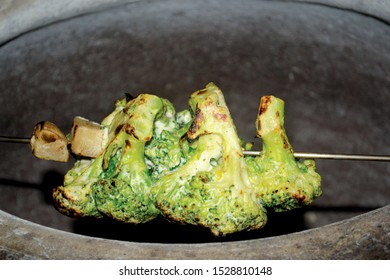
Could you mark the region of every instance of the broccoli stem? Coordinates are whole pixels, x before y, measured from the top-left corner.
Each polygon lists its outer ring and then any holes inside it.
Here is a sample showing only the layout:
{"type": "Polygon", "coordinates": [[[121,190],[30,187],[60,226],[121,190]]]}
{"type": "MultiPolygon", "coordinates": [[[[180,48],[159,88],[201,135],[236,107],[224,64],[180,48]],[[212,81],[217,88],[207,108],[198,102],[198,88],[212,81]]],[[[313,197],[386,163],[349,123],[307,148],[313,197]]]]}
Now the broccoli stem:
{"type": "Polygon", "coordinates": [[[284,101],[273,96],[262,96],[259,108],[258,116],[256,124],[257,132],[257,136],[262,138],[262,144],[263,146],[262,151],[267,154],[267,156],[278,162],[288,162],[294,158],[292,147],[288,139],[284,126],[284,101]]]}
{"type": "Polygon", "coordinates": [[[258,196],[265,207],[273,209],[275,211],[284,211],[293,209],[310,203],[321,194],[321,178],[315,170],[315,165],[314,161],[310,160],[299,161],[295,159],[291,145],[287,137],[284,127],[284,101],[272,96],[264,96],[261,100],[256,126],[257,126],[257,135],[263,139],[263,150],[260,156],[254,159],[247,159],[247,163],[250,170],[250,177],[257,191],[258,196]]]}
{"type": "Polygon", "coordinates": [[[144,153],[140,153],[140,151],[144,151],[145,147],[145,142],[139,141],[132,141],[131,147],[126,146],[121,162],[121,170],[117,178],[127,181],[128,184],[135,187],[141,184],[145,187],[151,187],[152,181],[148,174],[148,170],[147,166],[145,162],[145,158],[144,153]]]}

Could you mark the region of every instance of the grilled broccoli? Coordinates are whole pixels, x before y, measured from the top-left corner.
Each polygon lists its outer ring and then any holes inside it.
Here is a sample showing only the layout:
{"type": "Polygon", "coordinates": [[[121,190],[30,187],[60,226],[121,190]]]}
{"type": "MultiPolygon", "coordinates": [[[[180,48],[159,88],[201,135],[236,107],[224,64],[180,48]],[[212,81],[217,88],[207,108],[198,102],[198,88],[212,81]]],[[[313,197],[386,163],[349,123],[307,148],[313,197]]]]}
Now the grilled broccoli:
{"type": "Polygon", "coordinates": [[[143,223],[161,215],[169,220],[185,224],[200,225],[210,229],[213,234],[220,236],[239,231],[258,229],[264,226],[267,220],[266,208],[282,211],[288,210],[308,204],[321,194],[320,177],[315,170],[315,164],[313,160],[296,161],[284,128],[284,102],[272,96],[262,97],[256,125],[258,136],[262,138],[263,148],[261,156],[243,156],[243,149],[250,149],[252,144],[241,141],[238,136],[223,95],[219,88],[210,82],[205,89],[194,92],[189,99],[189,109],[176,113],[174,106],[168,100],[149,94],[141,94],[134,99],[125,98],[116,102],[115,110],[99,124],[80,118],[75,122],[70,136],[70,144],[75,146],[72,152],[78,155],[74,166],[65,176],[63,185],[56,188],[53,193],[56,208],[66,215],[79,217],[90,216],[98,218],[106,216],[122,222],[143,223]],[[88,143],[96,143],[96,147],[90,147],[81,140],[90,136],[88,143]]]}
{"type": "Polygon", "coordinates": [[[69,170],[64,177],[63,185],[58,187],[53,190],[53,198],[56,209],[60,212],[68,216],[75,217],[83,217],[87,216],[99,218],[102,217],[101,213],[97,210],[92,193],[92,185],[99,177],[102,171],[101,164],[102,166],[102,158],[100,157],[95,159],[81,159],[76,161],[72,169],[69,170]]]}
{"type": "MultiPolygon", "coordinates": [[[[102,217],[102,213],[98,211],[92,191],[93,184],[102,177],[103,169],[103,155],[99,155],[98,157],[94,158],[81,157],[76,159],[74,166],[65,174],[64,178],[63,185],[58,187],[53,190],[53,195],[54,205],[59,212],[72,217],[87,217],[85,216],[100,218],[102,217]]],[[[108,142],[114,138],[116,134],[116,130],[121,127],[127,121],[128,117],[124,110],[127,103],[126,99],[116,101],[115,106],[115,110],[102,121],[102,126],[105,135],[104,139],[95,139],[97,148],[104,150],[108,144],[108,142]]],[[[68,135],[68,138],[72,138],[72,135],[68,135]]]]}
{"type": "Polygon", "coordinates": [[[251,181],[261,202],[265,207],[274,209],[277,212],[289,210],[309,204],[316,198],[321,195],[321,178],[315,169],[315,162],[312,160],[307,160],[299,161],[295,159],[292,147],[287,137],[284,127],[284,101],[273,96],[264,96],[261,100],[256,124],[257,130],[257,136],[261,137],[263,148],[260,156],[256,157],[245,157],[250,176],[251,181]]]}
{"type": "Polygon", "coordinates": [[[186,159],[182,150],[182,137],[188,129],[192,122],[190,112],[185,110],[176,114],[173,106],[168,100],[149,94],[142,94],[131,100],[124,99],[117,101],[115,110],[100,123],[104,129],[105,136],[101,144],[104,152],[94,159],[82,158],[76,161],[75,165],[65,176],[64,185],[55,189],[53,195],[57,209],[61,212],[70,216],[88,216],[99,217],[106,216],[123,222],[140,223],[148,221],[154,218],[159,214],[159,210],[155,207],[154,199],[150,191],[152,186],[162,173],[168,170],[173,170],[184,163],[186,159]]]}
{"type": "MultiPolygon", "coordinates": [[[[52,194],[55,208],[60,212],[71,217],[93,217],[100,218],[104,215],[97,209],[94,197],[92,191],[93,184],[103,176],[103,156],[102,154],[95,158],[77,157],[74,166],[65,174],[64,178],[63,185],[54,189],[52,194]]],[[[105,136],[104,139],[98,138],[94,135],[90,135],[95,139],[97,150],[104,150],[108,144],[117,135],[117,130],[125,124],[129,116],[125,111],[127,101],[125,98],[116,102],[114,111],[107,116],[101,123],[105,136]]],[[[72,135],[68,135],[67,138],[72,138],[72,135]]],[[[73,129],[76,130],[73,124],[73,129]]]]}
{"type": "Polygon", "coordinates": [[[161,210],[165,217],[178,222],[203,226],[209,228],[213,234],[220,236],[239,231],[261,228],[265,225],[267,218],[265,210],[259,202],[249,180],[239,138],[224,99],[221,91],[213,84],[208,84],[205,89],[193,93],[190,98],[190,106],[195,118],[187,134],[189,144],[187,162],[175,170],[165,174],[157,181],[153,189],[156,194],[156,205],[161,210]]]}
{"type": "Polygon", "coordinates": [[[164,104],[163,109],[155,120],[152,139],[145,145],[145,157],[147,165],[153,179],[157,179],[165,172],[174,170],[186,162],[186,155],[184,147],[186,146],[185,139],[181,139],[187,131],[192,122],[192,117],[190,111],[186,110],[176,113],[172,103],[165,99],[161,99],[164,104]]]}
{"type": "Polygon", "coordinates": [[[92,184],[92,191],[98,211],[113,219],[125,222],[140,223],[148,221],[156,217],[160,212],[155,208],[153,198],[150,192],[153,182],[149,174],[149,170],[145,161],[145,144],[152,138],[155,119],[164,107],[162,99],[156,96],[147,94],[141,94],[128,105],[125,109],[129,117],[126,123],[122,126],[114,139],[107,147],[103,155],[103,159],[102,163],[103,171],[99,179],[92,184]]]}
{"type": "MultiPolygon", "coordinates": [[[[58,211],[66,215],[74,217],[84,217],[89,216],[91,217],[102,218],[102,213],[98,211],[92,191],[92,186],[98,179],[102,177],[103,169],[103,156],[102,154],[95,158],[77,157],[74,166],[65,174],[64,178],[63,185],[58,187],[53,190],[53,195],[54,205],[58,211]]],[[[104,150],[112,139],[116,136],[118,128],[122,127],[126,123],[129,116],[125,111],[127,100],[125,98],[116,102],[114,111],[104,118],[101,124],[105,135],[104,139],[98,138],[94,135],[90,135],[95,139],[96,150],[104,150]]],[[[67,138],[72,138],[72,135],[68,135],[67,138]]],[[[72,129],[75,129],[74,124],[72,129]]]]}

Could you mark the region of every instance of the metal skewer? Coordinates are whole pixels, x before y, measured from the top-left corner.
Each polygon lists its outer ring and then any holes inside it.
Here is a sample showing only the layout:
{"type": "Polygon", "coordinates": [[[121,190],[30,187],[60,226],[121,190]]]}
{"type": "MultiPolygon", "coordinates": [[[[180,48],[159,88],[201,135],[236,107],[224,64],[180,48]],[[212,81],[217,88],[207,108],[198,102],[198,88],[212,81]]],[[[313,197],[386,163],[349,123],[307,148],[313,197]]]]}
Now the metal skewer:
{"type": "MultiPolygon", "coordinates": [[[[344,160],[350,160],[371,161],[390,161],[390,156],[384,155],[373,155],[343,154],[339,154],[319,153],[293,153],[296,158],[318,159],[323,159],[344,160]]],[[[261,152],[259,151],[243,151],[243,154],[249,156],[257,156],[261,154],[261,152]]]]}
{"type": "MultiPolygon", "coordinates": [[[[319,153],[293,153],[296,158],[317,159],[321,159],[344,160],[350,160],[371,161],[390,161],[390,156],[386,155],[371,155],[349,154],[341,154],[319,153]]],[[[28,138],[18,137],[0,136],[0,142],[17,143],[30,144],[30,139],[28,138]]],[[[258,156],[262,153],[259,151],[245,151],[244,149],[243,154],[247,156],[258,156]]]]}
{"type": "Polygon", "coordinates": [[[30,143],[30,139],[29,138],[17,137],[0,136],[0,142],[17,143],[21,143],[28,144],[30,143]]]}

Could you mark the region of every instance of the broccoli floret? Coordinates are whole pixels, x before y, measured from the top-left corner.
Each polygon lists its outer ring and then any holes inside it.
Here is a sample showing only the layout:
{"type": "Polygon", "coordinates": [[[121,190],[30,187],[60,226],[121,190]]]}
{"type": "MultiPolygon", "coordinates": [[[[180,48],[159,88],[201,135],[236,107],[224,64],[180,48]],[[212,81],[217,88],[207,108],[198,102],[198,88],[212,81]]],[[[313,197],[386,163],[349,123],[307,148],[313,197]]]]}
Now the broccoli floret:
{"type": "Polygon", "coordinates": [[[195,118],[187,134],[189,144],[187,162],[174,171],[167,173],[158,180],[153,189],[156,196],[156,205],[167,218],[178,222],[205,226],[210,229],[213,234],[221,236],[238,231],[262,228],[265,224],[267,219],[265,210],[259,202],[249,180],[240,142],[235,128],[221,91],[213,84],[208,84],[205,89],[193,93],[190,98],[190,106],[195,118]]]}
{"type": "Polygon", "coordinates": [[[260,156],[256,157],[245,157],[248,168],[251,181],[256,190],[257,195],[265,207],[274,209],[277,212],[289,210],[309,204],[316,198],[321,195],[321,178],[315,169],[315,162],[312,160],[307,160],[299,161],[295,159],[292,147],[289,141],[284,128],[284,101],[273,96],[262,97],[256,124],[257,130],[257,136],[261,137],[263,148],[260,156]]]}
{"type": "MultiPolygon", "coordinates": [[[[56,209],[63,214],[74,217],[85,217],[87,216],[100,218],[104,215],[97,209],[94,197],[92,191],[93,184],[98,180],[103,177],[103,154],[95,158],[76,158],[75,165],[65,174],[63,185],[58,187],[53,190],[53,198],[56,209]]],[[[118,131],[127,121],[129,117],[125,109],[127,104],[126,99],[116,101],[114,111],[107,116],[101,123],[105,131],[105,139],[100,143],[103,147],[105,149],[108,144],[116,135],[118,131]]]]}
{"type": "Polygon", "coordinates": [[[153,137],[145,146],[145,156],[147,164],[153,178],[156,179],[163,173],[167,171],[172,171],[174,170],[186,162],[186,157],[182,150],[184,145],[182,138],[187,131],[192,122],[192,118],[189,110],[185,110],[176,114],[174,107],[167,99],[161,99],[164,105],[163,108],[154,122],[153,137]]]}
{"type": "MultiPolygon", "coordinates": [[[[63,185],[58,187],[53,190],[54,207],[60,212],[71,217],[83,217],[87,216],[99,218],[103,215],[97,210],[94,198],[92,194],[92,186],[98,179],[102,177],[103,169],[102,165],[103,161],[103,155],[101,155],[96,158],[77,158],[74,165],[65,175],[63,185]]],[[[114,111],[107,116],[102,122],[106,136],[101,144],[105,149],[108,144],[116,135],[118,128],[122,127],[126,122],[129,116],[125,113],[126,99],[116,101],[114,111]]],[[[70,134],[68,134],[67,138],[70,138],[70,134]]]]}
{"type": "Polygon", "coordinates": [[[65,215],[80,217],[84,216],[101,217],[105,215],[118,220],[129,222],[143,222],[151,219],[160,213],[154,206],[154,202],[150,197],[150,189],[152,182],[144,158],[144,149],[145,143],[151,140],[154,120],[163,107],[163,102],[159,97],[147,94],[141,94],[135,99],[128,101],[124,99],[117,101],[115,110],[101,122],[106,131],[106,137],[104,141],[104,153],[93,159],[77,159],[74,166],[65,176],[63,185],[54,189],[53,196],[56,208],[65,215]]]}
{"type": "Polygon", "coordinates": [[[125,110],[129,117],[126,124],[122,127],[116,137],[108,146],[103,156],[103,172],[100,179],[93,183],[92,188],[95,201],[98,211],[109,217],[123,222],[142,223],[150,220],[156,217],[159,213],[154,204],[154,200],[151,192],[151,188],[153,184],[145,159],[145,144],[152,139],[154,123],[157,115],[164,109],[164,103],[162,99],[156,96],[147,94],[141,94],[137,98],[132,100],[125,110]]]}
{"type": "Polygon", "coordinates": [[[101,218],[102,214],[97,210],[92,193],[92,185],[99,177],[102,171],[101,164],[102,166],[102,157],[94,159],[85,159],[77,160],[74,165],[73,168],[68,171],[64,178],[64,184],[54,189],[53,194],[54,205],[57,210],[63,214],[73,217],[83,217],[87,216],[101,218]]]}

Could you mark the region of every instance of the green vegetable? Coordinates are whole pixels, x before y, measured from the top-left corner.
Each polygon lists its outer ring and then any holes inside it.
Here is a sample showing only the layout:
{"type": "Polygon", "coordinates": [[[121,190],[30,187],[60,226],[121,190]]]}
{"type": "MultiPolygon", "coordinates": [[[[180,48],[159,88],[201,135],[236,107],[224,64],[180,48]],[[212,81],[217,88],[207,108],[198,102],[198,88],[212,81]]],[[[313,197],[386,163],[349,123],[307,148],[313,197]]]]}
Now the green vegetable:
{"type": "MultiPolygon", "coordinates": [[[[56,209],[63,214],[73,217],[84,217],[88,216],[92,217],[101,218],[103,214],[97,210],[95,199],[92,193],[92,185],[103,176],[103,154],[96,158],[76,158],[76,161],[73,167],[67,173],[64,178],[63,186],[59,186],[53,190],[53,198],[56,209]]],[[[117,132],[127,121],[129,116],[126,114],[125,107],[127,103],[125,98],[116,102],[114,111],[105,118],[102,123],[106,130],[108,136],[102,144],[105,148],[111,140],[116,136],[117,132]]],[[[70,135],[67,136],[69,139],[70,135]]]]}
{"type": "Polygon", "coordinates": [[[56,188],[53,193],[55,205],[60,212],[70,216],[80,217],[89,216],[98,218],[107,217],[123,222],[132,223],[143,223],[160,216],[179,223],[198,225],[208,228],[215,235],[222,236],[239,231],[259,229],[265,225],[267,220],[266,208],[283,211],[306,205],[321,194],[320,183],[321,179],[312,160],[297,161],[284,129],[284,102],[276,97],[268,96],[262,98],[256,125],[258,135],[263,140],[263,151],[259,157],[243,156],[243,149],[251,150],[252,144],[240,140],[221,90],[211,82],[205,89],[194,92],[189,98],[189,108],[180,112],[176,112],[172,103],[165,99],[149,94],[141,94],[133,99],[125,98],[116,102],[114,111],[101,122],[106,137],[98,143],[104,152],[95,158],[77,158],[74,166],[65,176],[63,185],[56,188]]]}
{"type": "Polygon", "coordinates": [[[124,99],[116,102],[115,110],[103,120],[102,125],[107,129],[107,138],[105,142],[105,152],[95,159],[77,159],[74,166],[65,176],[63,185],[54,190],[53,196],[56,207],[60,212],[70,216],[81,217],[85,216],[100,217],[107,216],[121,221],[137,223],[147,221],[155,217],[159,212],[155,207],[149,193],[152,183],[144,158],[144,146],[152,137],[154,120],[163,108],[163,102],[159,97],[147,94],[141,94],[135,99],[128,101],[124,99]]]}
{"type": "Polygon", "coordinates": [[[148,221],[156,217],[160,212],[155,208],[153,198],[150,191],[153,183],[148,170],[145,160],[145,144],[151,140],[153,132],[153,125],[157,116],[163,108],[163,103],[161,99],[153,95],[142,94],[138,98],[134,99],[126,106],[125,111],[129,116],[127,122],[122,127],[115,138],[108,146],[103,156],[103,171],[99,179],[91,186],[97,209],[101,213],[111,218],[125,222],[140,223],[148,221]]]}
{"type": "Polygon", "coordinates": [[[315,171],[315,164],[313,160],[306,160],[300,161],[296,160],[293,154],[293,150],[286,134],[284,127],[284,101],[273,96],[262,97],[257,120],[257,134],[262,140],[263,146],[261,155],[258,157],[246,157],[246,161],[250,176],[251,182],[255,189],[258,196],[265,207],[274,209],[277,212],[289,210],[309,204],[322,193],[320,185],[321,181],[321,176],[315,171]]]}
{"type": "Polygon", "coordinates": [[[185,110],[176,114],[173,106],[167,99],[161,99],[164,105],[163,110],[159,113],[159,117],[155,120],[152,140],[146,143],[145,152],[146,161],[152,177],[157,180],[161,175],[163,173],[169,171],[173,171],[181,165],[186,162],[186,157],[184,152],[183,154],[183,140],[181,140],[183,136],[187,131],[192,122],[192,118],[189,110],[185,110]]]}
{"type": "Polygon", "coordinates": [[[102,159],[100,156],[99,158],[87,160],[85,159],[77,160],[73,168],[68,171],[64,178],[64,185],[58,187],[53,190],[53,198],[56,209],[63,214],[73,217],[84,217],[89,216],[98,218],[102,217],[101,213],[97,210],[92,192],[92,184],[97,181],[102,171],[102,159]]]}
{"type": "Polygon", "coordinates": [[[209,84],[206,88],[191,95],[190,102],[191,109],[194,115],[194,121],[188,132],[188,139],[192,142],[190,146],[192,150],[186,163],[176,170],[161,177],[155,184],[156,200],[157,206],[167,218],[178,222],[199,225],[209,228],[213,234],[221,236],[238,231],[261,228],[266,222],[266,211],[256,198],[254,190],[250,184],[240,143],[237,133],[221,91],[213,84],[209,84]]]}

